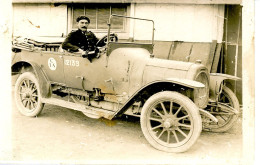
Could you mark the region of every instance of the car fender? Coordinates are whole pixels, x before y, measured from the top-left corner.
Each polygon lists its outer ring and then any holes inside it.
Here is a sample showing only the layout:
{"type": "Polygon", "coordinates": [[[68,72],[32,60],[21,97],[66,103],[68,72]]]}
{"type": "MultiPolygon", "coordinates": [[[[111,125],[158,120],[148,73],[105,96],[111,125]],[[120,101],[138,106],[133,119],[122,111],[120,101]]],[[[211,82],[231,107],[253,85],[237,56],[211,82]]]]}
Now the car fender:
{"type": "Polygon", "coordinates": [[[29,64],[32,68],[36,77],[38,80],[40,88],[40,93],[42,97],[46,98],[50,97],[51,93],[50,87],[51,87],[47,77],[46,76],[46,75],[39,65],[31,61],[22,61],[15,63],[12,67],[12,69],[15,65],[17,67],[19,65],[23,63],[25,63],[29,64]]]}
{"type": "Polygon", "coordinates": [[[216,101],[219,94],[220,93],[221,93],[224,80],[233,80],[237,81],[242,79],[240,78],[235,76],[219,73],[210,73],[210,79],[209,88],[210,96],[209,96],[211,101],[216,101]]]}
{"type": "Polygon", "coordinates": [[[191,88],[201,88],[205,87],[205,85],[197,81],[187,79],[177,78],[166,78],[165,80],[169,82],[170,82],[180,85],[191,88]]]}
{"type": "Polygon", "coordinates": [[[205,87],[205,85],[199,82],[191,80],[178,78],[168,78],[166,79],[153,81],[143,86],[134,93],[123,105],[123,106],[116,111],[113,115],[109,117],[110,120],[116,117],[121,115],[127,110],[129,106],[133,104],[135,100],[138,96],[139,93],[141,93],[147,88],[153,85],[155,85],[161,83],[169,83],[175,85],[180,85],[180,86],[189,88],[193,89],[197,88],[201,88],[205,87]]]}

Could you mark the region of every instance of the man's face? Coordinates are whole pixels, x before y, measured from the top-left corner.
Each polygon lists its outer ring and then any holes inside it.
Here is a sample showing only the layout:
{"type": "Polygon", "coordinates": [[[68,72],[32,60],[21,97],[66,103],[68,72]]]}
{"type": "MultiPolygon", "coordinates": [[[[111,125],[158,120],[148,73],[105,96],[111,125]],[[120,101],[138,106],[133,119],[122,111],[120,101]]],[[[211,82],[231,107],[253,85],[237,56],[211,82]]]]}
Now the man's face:
{"type": "Polygon", "coordinates": [[[79,21],[78,24],[78,28],[83,31],[87,31],[87,26],[88,28],[89,22],[87,20],[83,19],[79,21]]]}

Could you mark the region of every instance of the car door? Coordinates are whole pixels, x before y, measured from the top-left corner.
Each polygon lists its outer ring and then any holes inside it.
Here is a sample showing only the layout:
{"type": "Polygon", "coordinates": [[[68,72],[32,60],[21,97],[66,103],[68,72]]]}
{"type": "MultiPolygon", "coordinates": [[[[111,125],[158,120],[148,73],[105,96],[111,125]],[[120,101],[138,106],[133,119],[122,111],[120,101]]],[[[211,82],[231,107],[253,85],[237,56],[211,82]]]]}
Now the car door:
{"type": "Polygon", "coordinates": [[[41,66],[42,68],[45,72],[48,78],[52,83],[56,83],[63,84],[65,83],[64,75],[64,71],[63,69],[64,65],[63,58],[63,54],[58,52],[44,51],[42,51],[40,57],[41,55],[39,63],[41,63],[41,66]]]}
{"type": "Polygon", "coordinates": [[[113,86],[109,80],[111,76],[110,75],[107,71],[106,63],[107,63],[106,55],[104,54],[99,58],[94,58],[91,63],[87,58],[84,58],[80,55],[76,53],[66,53],[64,56],[64,72],[66,85],[73,88],[87,90],[92,91],[94,87],[95,88],[100,88],[103,93],[114,93],[114,91],[113,86]]]}

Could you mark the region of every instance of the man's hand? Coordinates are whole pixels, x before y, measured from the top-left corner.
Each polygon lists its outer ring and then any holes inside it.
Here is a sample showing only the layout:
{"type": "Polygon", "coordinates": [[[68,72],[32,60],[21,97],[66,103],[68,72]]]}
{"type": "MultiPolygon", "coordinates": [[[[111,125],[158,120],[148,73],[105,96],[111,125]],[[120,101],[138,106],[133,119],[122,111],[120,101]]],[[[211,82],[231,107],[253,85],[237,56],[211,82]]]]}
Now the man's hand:
{"type": "MultiPolygon", "coordinates": [[[[88,54],[88,51],[83,51],[82,49],[81,54],[83,58],[85,58],[89,59],[91,63],[91,61],[90,58],[88,54]]],[[[77,52],[80,53],[80,51],[77,52]]]]}
{"type": "Polygon", "coordinates": [[[104,46],[102,47],[98,47],[99,53],[103,54],[104,52],[105,54],[106,48],[105,46],[104,46]]]}
{"type": "Polygon", "coordinates": [[[78,54],[79,52],[82,56],[83,55],[87,53],[83,50],[81,49],[78,49],[78,54]]]}

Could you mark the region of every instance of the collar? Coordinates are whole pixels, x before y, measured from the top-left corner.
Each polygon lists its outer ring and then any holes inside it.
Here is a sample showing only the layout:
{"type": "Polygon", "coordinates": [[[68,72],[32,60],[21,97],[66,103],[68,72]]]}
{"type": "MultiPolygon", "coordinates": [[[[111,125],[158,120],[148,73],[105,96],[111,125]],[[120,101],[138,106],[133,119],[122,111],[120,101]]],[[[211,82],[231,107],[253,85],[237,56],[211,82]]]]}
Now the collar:
{"type": "Polygon", "coordinates": [[[89,31],[85,31],[85,32],[79,29],[78,30],[83,34],[85,34],[89,31]]]}

